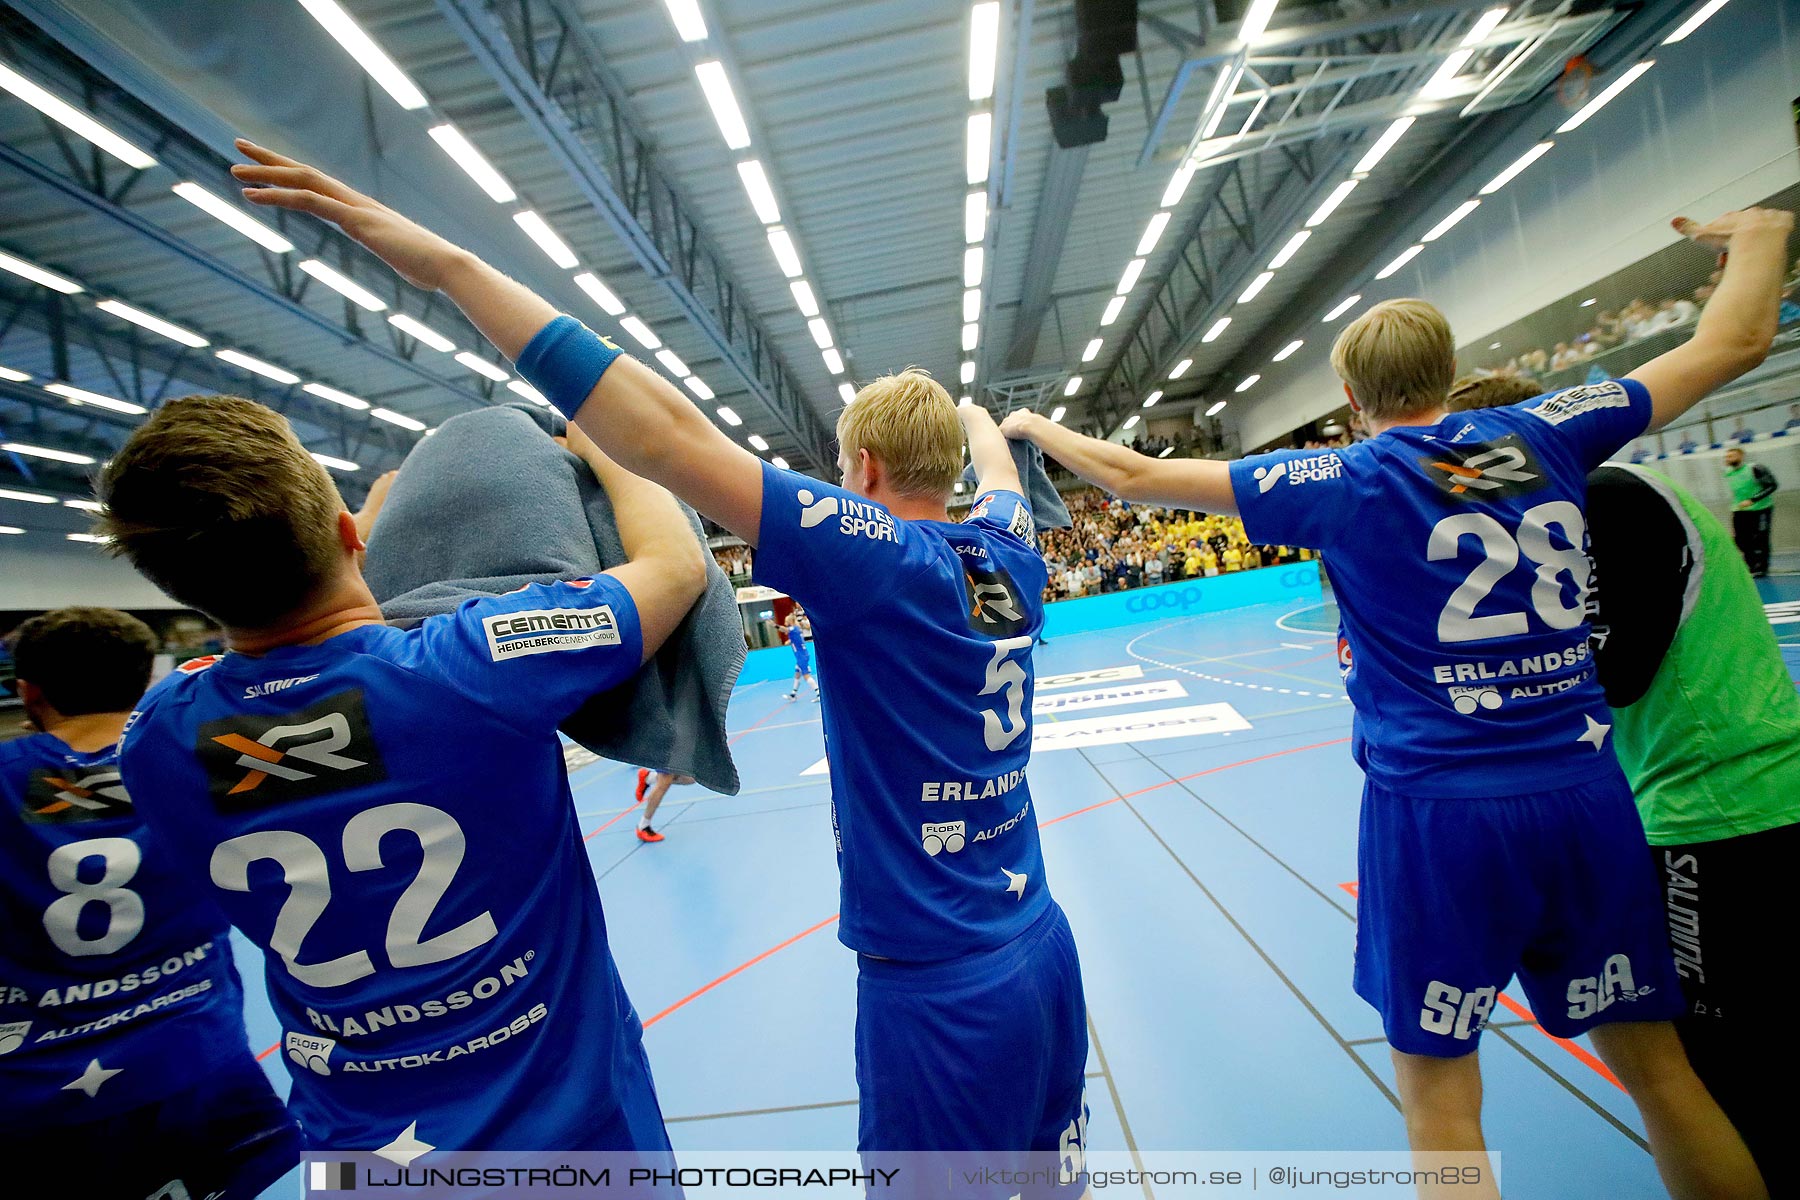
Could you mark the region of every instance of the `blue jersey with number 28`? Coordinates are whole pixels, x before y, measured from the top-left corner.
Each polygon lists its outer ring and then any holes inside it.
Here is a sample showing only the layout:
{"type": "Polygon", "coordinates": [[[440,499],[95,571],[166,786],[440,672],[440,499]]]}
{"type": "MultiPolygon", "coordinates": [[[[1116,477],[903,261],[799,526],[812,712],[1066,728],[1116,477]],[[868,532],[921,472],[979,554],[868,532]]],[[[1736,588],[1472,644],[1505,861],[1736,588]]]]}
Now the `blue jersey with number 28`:
{"type": "Polygon", "coordinates": [[[1589,650],[1586,475],[1648,427],[1649,394],[1637,381],[1620,380],[1544,395],[1513,407],[1451,414],[1434,427],[1396,427],[1343,450],[1283,451],[1233,463],[1233,490],[1251,541],[1317,547],[1326,555],[1342,618],[1348,694],[1355,706],[1355,754],[1370,779],[1403,795],[1476,798],[1569,787],[1615,770],[1608,711],[1589,650]]]}
{"type": "Polygon", "coordinates": [[[122,770],[141,807],[244,934],[267,951],[266,983],[284,1034],[281,1052],[294,1082],[290,1104],[314,1146],[358,1150],[630,1150],[594,1141],[613,1110],[617,1077],[641,1068],[641,1029],[612,964],[597,888],[576,821],[556,726],[590,696],[636,673],[642,644],[634,602],[617,580],[601,575],[468,602],[411,630],[365,625],[312,646],[286,646],[257,657],[231,654],[197,670],[179,670],[148,696],[123,741],[122,770]]]}
{"type": "Polygon", "coordinates": [[[965,523],[897,520],[883,507],[836,487],[766,465],[755,576],[801,601],[812,620],[824,687],[823,714],[841,878],[841,941],[861,953],[912,961],[944,960],[1003,945],[1027,930],[1050,904],[1025,770],[1032,742],[1033,647],[1042,623],[1046,567],[1036,551],[1030,512],[1017,493],[990,490],[978,496],[965,523]]]}

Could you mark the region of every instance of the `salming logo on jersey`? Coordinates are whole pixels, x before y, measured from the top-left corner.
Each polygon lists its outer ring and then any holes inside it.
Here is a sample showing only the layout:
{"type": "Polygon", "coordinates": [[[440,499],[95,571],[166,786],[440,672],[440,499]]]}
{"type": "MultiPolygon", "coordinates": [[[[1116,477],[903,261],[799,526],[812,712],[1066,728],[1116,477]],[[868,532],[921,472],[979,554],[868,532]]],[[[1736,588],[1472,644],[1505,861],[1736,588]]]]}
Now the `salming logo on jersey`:
{"type": "Polygon", "coordinates": [[[220,808],[235,809],[287,802],[385,780],[387,774],[367,721],[362,690],[356,689],[336,694],[297,712],[272,716],[240,715],[201,725],[195,750],[207,773],[211,798],[220,808]]]}
{"type": "Polygon", "coordinates": [[[970,629],[983,636],[998,639],[1017,635],[1027,627],[1029,619],[1019,599],[1017,586],[1005,570],[997,567],[991,569],[972,566],[965,561],[963,567],[968,603],[970,629]]]}
{"type": "Polygon", "coordinates": [[[32,772],[28,782],[22,817],[27,824],[64,824],[104,820],[128,814],[132,811],[130,800],[115,766],[84,768],[41,768],[32,772]]]}
{"type": "Polygon", "coordinates": [[[1514,433],[1491,442],[1462,445],[1440,444],[1436,452],[1420,461],[1425,473],[1443,493],[1467,501],[1488,501],[1528,494],[1546,486],[1549,480],[1527,444],[1514,433]]]}

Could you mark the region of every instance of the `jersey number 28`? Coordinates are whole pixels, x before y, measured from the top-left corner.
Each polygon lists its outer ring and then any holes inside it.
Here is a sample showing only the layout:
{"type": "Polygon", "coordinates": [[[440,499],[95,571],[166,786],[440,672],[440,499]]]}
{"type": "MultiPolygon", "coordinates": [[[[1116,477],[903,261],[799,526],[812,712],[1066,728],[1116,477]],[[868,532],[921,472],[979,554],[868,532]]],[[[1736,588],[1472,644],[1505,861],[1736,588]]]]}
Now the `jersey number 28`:
{"type": "Polygon", "coordinates": [[[1534,567],[1536,576],[1530,591],[1531,607],[1545,624],[1556,630],[1572,630],[1582,623],[1591,568],[1585,551],[1586,531],[1582,509],[1569,501],[1552,501],[1527,510],[1521,518],[1516,538],[1493,516],[1475,511],[1441,519],[1430,534],[1426,556],[1433,562],[1458,559],[1463,537],[1475,537],[1484,555],[1481,560],[1449,597],[1440,613],[1436,627],[1440,642],[1457,643],[1524,635],[1530,631],[1528,615],[1520,610],[1473,615],[1495,586],[1517,567],[1522,555],[1534,567]],[[1577,587],[1573,605],[1564,604],[1562,576],[1566,573],[1577,587]],[[1559,526],[1568,547],[1554,546],[1548,530],[1559,526]]]}

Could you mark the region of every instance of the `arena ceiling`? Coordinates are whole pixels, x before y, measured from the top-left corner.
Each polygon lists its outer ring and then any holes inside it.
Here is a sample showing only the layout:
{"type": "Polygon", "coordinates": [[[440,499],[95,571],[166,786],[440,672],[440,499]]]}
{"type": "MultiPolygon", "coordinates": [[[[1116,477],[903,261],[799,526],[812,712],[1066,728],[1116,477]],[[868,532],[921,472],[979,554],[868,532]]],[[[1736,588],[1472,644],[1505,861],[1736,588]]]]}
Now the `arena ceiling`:
{"type": "Polygon", "coordinates": [[[1026,403],[1107,435],[1145,411],[1210,411],[1386,245],[1385,228],[1445,195],[1582,52],[1605,74],[1635,29],[1694,6],[1667,0],[1632,6],[1562,0],[1144,1],[1102,142],[1058,147],[1044,97],[1085,43],[1072,0],[183,0],[16,0],[0,7],[0,254],[0,396],[0,526],[79,534],[88,476],[155,404],[186,392],[236,390],[280,406],[353,497],[441,420],[478,405],[529,399],[506,365],[445,302],[400,287],[370,256],[315,221],[249,210],[225,174],[237,132],[323,165],[479,252],[680,380],[735,438],[806,471],[830,474],[830,427],[850,385],[913,364],[999,411],[1026,403]],[[469,174],[469,147],[492,174],[469,174]]]}

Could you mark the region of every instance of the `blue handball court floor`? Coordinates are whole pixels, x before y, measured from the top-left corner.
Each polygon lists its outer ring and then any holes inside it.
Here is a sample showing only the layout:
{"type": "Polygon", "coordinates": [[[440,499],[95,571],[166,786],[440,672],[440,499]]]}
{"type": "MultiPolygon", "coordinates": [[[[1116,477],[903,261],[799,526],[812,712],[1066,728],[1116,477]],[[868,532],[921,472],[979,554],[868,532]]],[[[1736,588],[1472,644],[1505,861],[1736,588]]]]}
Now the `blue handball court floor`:
{"type": "MultiPolygon", "coordinates": [[[[1407,1145],[1379,1019],[1351,990],[1358,803],[1362,779],[1349,754],[1350,716],[1336,661],[1336,609],[1310,563],[1051,606],[1048,644],[1036,648],[1036,732],[1030,779],[1051,886],[1073,925],[1082,960],[1090,1018],[1088,1150],[1143,1155],[1174,1151],[1401,1151],[1407,1145]]],[[[754,653],[730,705],[731,729],[744,789],[730,799],[692,787],[672,789],[658,821],[668,840],[649,846],[634,839],[633,769],[602,760],[576,767],[571,781],[621,971],[642,1019],[660,1096],[676,1151],[841,1151],[856,1145],[857,1104],[852,1062],[855,957],[835,939],[838,898],[819,708],[808,695],[786,700],[792,658],[781,650],[754,653]]],[[[1514,986],[1482,1041],[1486,1128],[1509,1199],[1548,1200],[1663,1196],[1632,1103],[1586,1044],[1546,1035],[1514,986]]],[[[254,952],[237,940],[249,983],[251,1040],[284,1093],[287,1083],[254,952]]],[[[1761,584],[1791,671],[1800,676],[1800,576],[1761,584]]],[[[299,1195],[296,1178],[270,1194],[299,1195]]]]}

